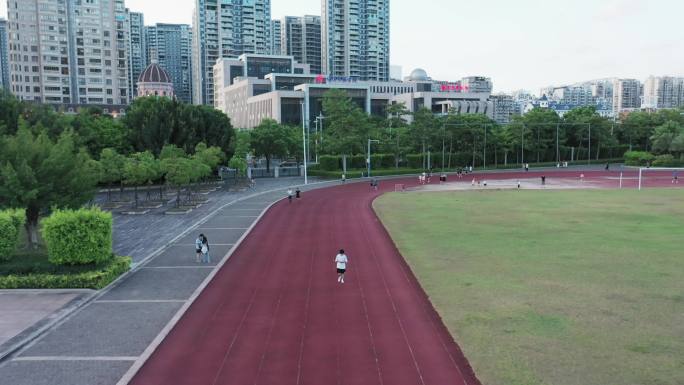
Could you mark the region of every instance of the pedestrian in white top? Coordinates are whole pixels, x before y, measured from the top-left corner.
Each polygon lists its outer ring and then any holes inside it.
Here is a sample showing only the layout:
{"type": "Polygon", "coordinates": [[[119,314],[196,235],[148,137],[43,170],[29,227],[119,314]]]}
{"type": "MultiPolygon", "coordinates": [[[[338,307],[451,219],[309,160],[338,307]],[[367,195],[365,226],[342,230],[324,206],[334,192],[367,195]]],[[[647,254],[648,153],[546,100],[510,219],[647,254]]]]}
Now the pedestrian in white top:
{"type": "Polygon", "coordinates": [[[344,276],[346,271],[346,267],[348,262],[348,258],[345,253],[343,249],[340,249],[338,254],[336,255],[335,260],[337,271],[338,277],[337,281],[339,282],[337,283],[344,283],[344,276]]]}
{"type": "Polygon", "coordinates": [[[289,202],[290,204],[292,201],[293,195],[293,191],[290,187],[287,191],[287,194],[289,202]]]}

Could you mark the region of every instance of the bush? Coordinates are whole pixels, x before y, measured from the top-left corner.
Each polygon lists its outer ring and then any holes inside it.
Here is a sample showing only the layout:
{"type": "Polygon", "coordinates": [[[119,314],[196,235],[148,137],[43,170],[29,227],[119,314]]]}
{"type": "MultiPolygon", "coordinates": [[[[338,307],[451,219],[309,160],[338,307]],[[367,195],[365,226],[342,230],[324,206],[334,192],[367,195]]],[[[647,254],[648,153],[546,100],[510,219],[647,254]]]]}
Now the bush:
{"type": "Polygon", "coordinates": [[[89,271],[81,272],[74,274],[63,274],[35,273],[24,275],[14,275],[0,276],[0,289],[94,289],[98,290],[104,288],[124,273],[129,270],[131,262],[131,258],[127,257],[115,257],[102,267],[89,271]]]}
{"type": "Polygon", "coordinates": [[[625,164],[631,166],[646,166],[655,160],[655,156],[649,152],[637,151],[627,151],[624,156],[625,160],[625,164]]]}
{"type": "Polygon", "coordinates": [[[323,155],[319,157],[319,169],[329,171],[341,170],[341,156],[327,155],[323,155]]]}
{"type": "Polygon", "coordinates": [[[11,209],[9,210],[0,211],[0,261],[4,261],[9,260],[12,254],[16,249],[18,243],[20,230],[25,221],[25,210],[11,209]]]}
{"type": "Polygon", "coordinates": [[[57,210],[49,217],[43,220],[43,237],[46,243],[49,259],[51,263],[63,265],[78,265],[104,262],[110,259],[112,255],[112,217],[110,213],[104,212],[97,208],[69,210],[57,210]]]}
{"type": "Polygon", "coordinates": [[[660,167],[681,167],[683,162],[678,159],[674,158],[674,156],[670,154],[666,154],[664,155],[660,155],[655,157],[655,159],[652,163],[653,166],[660,167]]]}

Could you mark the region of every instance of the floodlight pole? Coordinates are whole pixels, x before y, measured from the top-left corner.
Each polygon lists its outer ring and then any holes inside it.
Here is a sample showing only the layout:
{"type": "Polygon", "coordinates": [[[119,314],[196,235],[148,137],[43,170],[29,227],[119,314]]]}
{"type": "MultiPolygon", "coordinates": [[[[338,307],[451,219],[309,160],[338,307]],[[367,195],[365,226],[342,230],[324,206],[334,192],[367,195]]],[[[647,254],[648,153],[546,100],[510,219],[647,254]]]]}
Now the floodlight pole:
{"type": "Polygon", "coordinates": [[[642,170],[644,169],[640,168],[639,171],[639,177],[638,190],[641,191],[642,187],[642,170]]]}
{"type": "Polygon", "coordinates": [[[367,156],[368,156],[367,161],[367,175],[370,179],[371,167],[371,143],[376,142],[374,143],[378,143],[381,141],[377,140],[368,139],[368,143],[367,156]]]}

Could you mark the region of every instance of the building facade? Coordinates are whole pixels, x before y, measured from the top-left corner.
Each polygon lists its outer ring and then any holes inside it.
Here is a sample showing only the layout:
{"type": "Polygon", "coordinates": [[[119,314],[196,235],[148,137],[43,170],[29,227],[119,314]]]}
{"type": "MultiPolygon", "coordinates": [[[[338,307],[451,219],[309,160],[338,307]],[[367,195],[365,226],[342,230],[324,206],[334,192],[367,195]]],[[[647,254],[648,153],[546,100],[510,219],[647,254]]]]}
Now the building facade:
{"type": "Polygon", "coordinates": [[[137,79],[149,63],[147,56],[144,21],[144,17],[142,13],[136,12],[131,12],[126,8],[126,25],[128,32],[128,41],[127,50],[129,65],[128,71],[129,73],[129,92],[133,95],[137,95],[137,79]]]}
{"type": "Polygon", "coordinates": [[[322,74],[321,55],[321,18],[317,16],[294,17],[288,16],[281,21],[281,48],[280,52],[284,55],[292,56],[299,63],[309,64],[313,73],[322,74]]]}
{"type": "Polygon", "coordinates": [[[641,107],[642,85],[637,79],[616,79],[613,83],[613,114],[616,116],[623,112],[629,112],[637,110],[641,107]]]}
{"type": "Polygon", "coordinates": [[[492,101],[493,113],[493,118],[497,123],[502,124],[507,124],[511,122],[514,116],[519,115],[519,110],[513,96],[504,94],[498,94],[496,95],[491,95],[490,100],[492,101]]]}
{"type": "Polygon", "coordinates": [[[3,19],[0,19],[0,88],[8,89],[10,85],[9,64],[8,41],[7,20],[3,19]]]}
{"type": "Polygon", "coordinates": [[[271,42],[270,55],[282,55],[281,44],[281,38],[282,24],[281,20],[271,20],[271,42]]]}
{"type": "Polygon", "coordinates": [[[150,64],[154,60],[168,73],[174,86],[175,94],[177,99],[187,103],[192,103],[193,82],[192,63],[192,30],[190,26],[185,24],[165,24],[159,23],[154,26],[145,27],[146,45],[147,50],[146,55],[150,64]]]}
{"type": "Polygon", "coordinates": [[[340,77],[348,77],[364,80],[387,81],[390,75],[389,63],[390,55],[390,0],[322,0],[322,74],[340,77]]]}
{"type": "Polygon", "coordinates": [[[271,47],[271,5],[270,0],[195,0],[195,6],[192,35],[194,40],[192,49],[193,57],[193,100],[195,104],[201,104],[214,105],[213,67],[219,58],[230,57],[237,57],[243,54],[269,54],[271,47]]]}
{"type": "Polygon", "coordinates": [[[220,59],[214,67],[215,91],[215,107],[228,115],[234,126],[248,129],[258,126],[263,119],[269,118],[284,124],[301,125],[312,127],[322,112],[324,94],[331,89],[342,89],[353,102],[366,113],[386,118],[386,109],[390,104],[403,103],[411,113],[425,107],[436,114],[482,114],[494,117],[493,101],[489,100],[490,92],[469,92],[461,87],[459,82],[450,83],[432,81],[423,70],[416,70],[403,81],[361,81],[354,78],[339,76],[327,76],[311,73],[307,65],[301,65],[290,56],[270,56],[244,55],[236,59],[220,59]]]}
{"type": "Polygon", "coordinates": [[[126,105],[130,100],[128,72],[126,14],[123,0],[115,0],[98,2],[74,0],[9,0],[8,5],[8,20],[9,54],[11,91],[22,100],[53,104],[80,105],[126,105]]]}
{"type": "Polygon", "coordinates": [[[137,80],[137,97],[143,97],[152,96],[174,98],[174,85],[171,77],[154,59],[151,64],[147,66],[143,72],[139,76],[137,80]]]}
{"type": "Polygon", "coordinates": [[[676,108],[684,106],[684,78],[676,77],[655,77],[651,76],[644,82],[643,89],[643,101],[642,108],[650,110],[667,109],[676,108]]]}

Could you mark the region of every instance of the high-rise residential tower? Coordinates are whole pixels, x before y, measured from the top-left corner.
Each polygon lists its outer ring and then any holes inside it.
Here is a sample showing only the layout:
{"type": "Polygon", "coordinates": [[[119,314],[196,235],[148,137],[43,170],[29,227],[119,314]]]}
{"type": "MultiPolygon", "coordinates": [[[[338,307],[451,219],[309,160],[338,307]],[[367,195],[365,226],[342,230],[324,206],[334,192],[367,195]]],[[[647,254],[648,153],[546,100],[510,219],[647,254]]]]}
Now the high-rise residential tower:
{"type": "Polygon", "coordinates": [[[281,20],[271,20],[271,46],[270,55],[282,55],[281,46],[281,20]]]}
{"type": "Polygon", "coordinates": [[[644,82],[643,91],[644,97],[642,107],[649,109],[661,109],[676,108],[684,106],[684,78],[667,76],[663,77],[655,77],[651,76],[644,82]]]}
{"type": "Polygon", "coordinates": [[[296,17],[287,16],[282,20],[281,53],[285,55],[293,56],[296,61],[300,63],[309,64],[312,73],[318,74],[322,73],[321,56],[321,17],[306,15],[308,16],[296,17]]]}
{"type": "Polygon", "coordinates": [[[269,54],[271,43],[271,5],[270,0],[195,0],[195,7],[193,25],[193,88],[193,103],[213,105],[213,67],[217,59],[224,57],[237,57],[243,54],[269,54]]]}
{"type": "Polygon", "coordinates": [[[11,91],[21,99],[54,104],[126,105],[130,99],[128,70],[129,66],[126,49],[127,33],[124,0],[92,1],[70,0],[8,0],[9,59],[10,63],[11,91]]]}
{"type": "Polygon", "coordinates": [[[126,24],[128,31],[128,42],[129,78],[129,93],[134,96],[137,95],[137,80],[139,76],[147,66],[148,62],[145,35],[144,18],[143,13],[131,12],[126,8],[126,24]]]}
{"type": "Polygon", "coordinates": [[[390,0],[322,0],[322,71],[327,75],[358,78],[364,80],[388,81],[389,77],[390,39],[390,0]]]}
{"type": "Polygon", "coordinates": [[[0,19],[0,88],[6,88],[6,89],[10,87],[9,64],[8,43],[7,20],[3,19],[0,19]]]}
{"type": "Polygon", "coordinates": [[[184,24],[163,24],[159,23],[154,26],[145,27],[146,44],[148,61],[148,65],[154,60],[168,73],[174,86],[175,94],[176,98],[187,103],[192,103],[192,36],[191,26],[184,24]]]}
{"type": "Polygon", "coordinates": [[[615,116],[624,111],[632,111],[641,108],[642,85],[637,79],[615,79],[613,85],[613,112],[615,116]]]}

